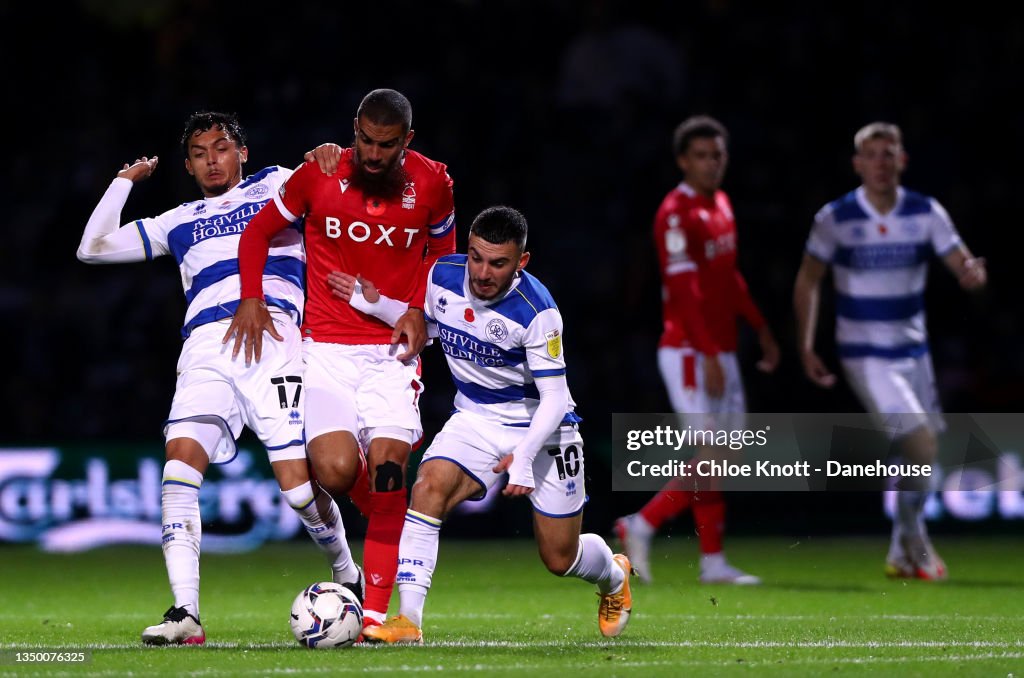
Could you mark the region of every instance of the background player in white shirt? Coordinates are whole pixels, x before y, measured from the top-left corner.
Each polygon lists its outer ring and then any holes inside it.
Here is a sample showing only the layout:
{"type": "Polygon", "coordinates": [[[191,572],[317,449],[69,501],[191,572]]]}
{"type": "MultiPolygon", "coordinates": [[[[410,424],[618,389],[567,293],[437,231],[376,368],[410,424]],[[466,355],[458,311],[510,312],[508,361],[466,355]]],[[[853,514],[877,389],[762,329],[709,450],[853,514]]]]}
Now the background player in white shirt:
{"type": "Polygon", "coordinates": [[[78,259],[90,264],[142,261],[169,254],[177,258],[188,305],[175,394],[165,427],[166,455],[162,486],[162,546],[174,601],[161,623],[147,628],[141,636],[146,644],[203,644],[206,636],[199,619],[199,558],[201,535],[199,491],[208,464],[229,462],[236,455],[235,441],[245,424],[264,442],[283,496],[331,564],[334,580],[349,586],[362,597],[361,574],[351,558],[338,508],[330,496],[311,483],[304,449],[301,339],[297,327],[303,308],[305,258],[300,233],[292,228],[274,240],[263,278],[273,322],[283,341],[268,344],[259,363],[248,364],[233,357],[222,336],[240,300],[237,250],[239,237],[250,220],[292,173],[273,165],[242,181],[242,168],[248,156],[244,132],[233,115],[205,111],[189,117],[182,139],[186,170],[194,177],[205,198],[176,207],[154,218],[141,219],[120,226],[121,214],[133,184],[151,176],[159,159],[143,157],[120,171],[92,213],[79,246],[78,259]]]}
{"type": "MultiPolygon", "coordinates": [[[[425,453],[417,474],[399,548],[400,613],[380,626],[363,630],[368,642],[422,643],[422,612],[435,567],[442,521],[461,501],[480,499],[507,469],[510,474],[505,496],[529,496],[534,508],[534,530],[542,561],[552,574],[577,577],[599,586],[599,629],[604,636],[619,636],[628,621],[632,604],[628,578],[632,566],[623,554],[614,555],[600,536],[580,533],[585,496],[582,441],[566,380],[561,317],[546,287],[524,270],[530,256],[525,250],[528,223],[520,213],[508,207],[492,207],[480,213],[469,229],[468,254],[443,256],[432,268],[428,284],[425,311],[444,352],[458,391],[455,400],[456,411],[425,453]]],[[[405,308],[379,295],[371,282],[334,272],[328,278],[334,293],[361,309],[393,322],[405,308]]]]}
{"type": "MultiPolygon", "coordinates": [[[[984,287],[987,277],[983,258],[975,258],[960,238],[944,208],[932,198],[902,188],[899,181],[907,161],[900,130],[895,124],[876,122],[859,129],[854,138],[853,168],[863,181],[858,189],[824,206],[816,216],[795,285],[794,304],[798,322],[799,351],[805,373],[815,384],[828,389],[837,380],[813,350],[821,281],[831,265],[836,294],[836,339],[842,367],[855,393],[869,412],[882,415],[912,415],[901,443],[901,450],[909,462],[932,463],[937,453],[936,433],[944,429],[926,334],[924,300],[928,261],[933,253],[940,257],[965,290],[984,287]]],[[[945,580],[948,571],[928,539],[922,516],[928,486],[905,477],[897,496],[897,509],[885,571],[891,576],[945,580]]]]}

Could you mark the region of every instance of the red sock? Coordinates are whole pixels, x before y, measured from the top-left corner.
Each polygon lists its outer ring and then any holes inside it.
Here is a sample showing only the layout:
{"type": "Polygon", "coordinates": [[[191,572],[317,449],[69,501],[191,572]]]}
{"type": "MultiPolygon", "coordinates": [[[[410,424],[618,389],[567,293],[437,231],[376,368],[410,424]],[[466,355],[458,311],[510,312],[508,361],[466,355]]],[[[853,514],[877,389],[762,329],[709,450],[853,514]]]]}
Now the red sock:
{"type": "Polygon", "coordinates": [[[700,550],[703,555],[722,552],[722,540],[724,529],[725,507],[724,499],[720,491],[693,492],[693,517],[700,544],[700,550]]]}
{"type": "Polygon", "coordinates": [[[372,511],[372,504],[370,488],[370,480],[365,459],[361,457],[359,473],[354,484],[348,493],[348,497],[364,517],[369,518],[372,511]]]}
{"type": "Polygon", "coordinates": [[[370,495],[371,510],[364,545],[363,565],[366,581],[364,608],[369,611],[386,613],[394,585],[397,569],[399,543],[404,522],[407,505],[407,494],[405,489],[388,492],[375,492],[370,495]]]}
{"type": "Polygon", "coordinates": [[[692,493],[684,490],[685,485],[681,478],[673,478],[639,511],[640,515],[657,531],[665,522],[675,517],[689,506],[692,493]]]}

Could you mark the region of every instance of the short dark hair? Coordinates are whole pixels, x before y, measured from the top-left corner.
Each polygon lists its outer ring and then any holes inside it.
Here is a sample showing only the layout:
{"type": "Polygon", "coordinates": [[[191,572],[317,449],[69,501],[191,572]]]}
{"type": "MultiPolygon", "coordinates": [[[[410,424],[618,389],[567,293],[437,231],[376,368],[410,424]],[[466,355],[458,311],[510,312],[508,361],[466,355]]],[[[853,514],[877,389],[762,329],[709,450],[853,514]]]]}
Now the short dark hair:
{"type": "Polygon", "coordinates": [[[401,124],[404,133],[408,133],[412,126],[412,108],[408,99],[398,91],[391,89],[376,89],[367,94],[360,103],[356,115],[357,119],[363,117],[375,124],[385,126],[401,124]]]}
{"type": "Polygon", "coordinates": [[[708,115],[698,115],[685,119],[675,130],[673,136],[673,151],[676,156],[682,155],[686,153],[692,140],[696,138],[711,138],[722,137],[727,145],[729,137],[728,132],[722,123],[708,115]]]}
{"type": "Polygon", "coordinates": [[[494,206],[484,210],[475,218],[470,227],[470,235],[475,235],[490,243],[499,245],[514,241],[520,252],[525,251],[528,228],[526,218],[518,210],[505,206],[494,206]]]}
{"type": "Polygon", "coordinates": [[[204,132],[216,127],[226,132],[239,149],[246,146],[246,135],[235,114],[207,111],[193,113],[188,119],[180,143],[187,158],[189,153],[189,143],[193,135],[198,131],[204,132]]]}

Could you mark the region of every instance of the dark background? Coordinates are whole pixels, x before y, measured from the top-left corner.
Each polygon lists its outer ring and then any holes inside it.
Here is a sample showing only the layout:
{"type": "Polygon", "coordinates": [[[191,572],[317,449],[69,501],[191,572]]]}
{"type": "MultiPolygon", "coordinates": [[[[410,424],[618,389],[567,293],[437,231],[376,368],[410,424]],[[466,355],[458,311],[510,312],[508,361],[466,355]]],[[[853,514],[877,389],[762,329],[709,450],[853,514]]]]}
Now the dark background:
{"type": "MultiPolygon", "coordinates": [[[[877,118],[901,124],[911,160],[904,184],[941,200],[973,251],[988,258],[990,288],[967,296],[937,264],[927,295],[931,341],[942,400],[948,412],[1022,411],[1024,356],[1015,246],[1020,240],[1015,198],[1020,186],[1021,113],[1015,106],[1024,56],[1024,21],[1015,13],[870,2],[853,4],[702,2],[573,2],[221,3],[202,0],[135,3],[80,0],[65,4],[0,2],[6,98],[4,184],[8,189],[0,283],[6,365],[2,382],[3,444],[157,440],[172,396],[184,301],[174,260],[114,267],[87,267],[74,256],[88,214],[122,164],[142,155],[160,155],[157,175],[134,189],[122,219],[153,215],[199,196],[177,143],[187,114],[200,109],[237,111],[249,134],[249,173],[270,164],[297,165],[304,151],[323,141],[351,142],[351,119],[362,95],[376,87],[396,87],[414,103],[415,149],[446,163],[455,181],[460,252],[473,215],[497,202],[520,208],[530,220],[531,271],[549,286],[565,318],[569,379],[589,444],[590,529],[605,531],[614,515],[636,508],[647,496],[609,492],[610,412],[660,412],[669,408],[654,360],[660,325],[659,286],[650,228],[659,199],[680,180],[668,145],[673,127],[688,114],[709,113],[731,129],[731,164],[726,180],[739,223],[741,268],[783,348],[783,365],[771,378],[753,372],[757,341],[745,330],[740,347],[751,412],[860,411],[845,384],[824,393],[803,380],[795,351],[791,289],[812,217],[820,205],[857,186],[850,165],[854,130],[877,118]]],[[[884,527],[876,495],[760,497],[736,496],[731,521],[736,530],[884,527]]],[[[428,438],[443,424],[453,391],[438,351],[428,351],[423,419],[428,438]]],[[[818,346],[833,367],[832,314],[826,299],[818,346]]]]}

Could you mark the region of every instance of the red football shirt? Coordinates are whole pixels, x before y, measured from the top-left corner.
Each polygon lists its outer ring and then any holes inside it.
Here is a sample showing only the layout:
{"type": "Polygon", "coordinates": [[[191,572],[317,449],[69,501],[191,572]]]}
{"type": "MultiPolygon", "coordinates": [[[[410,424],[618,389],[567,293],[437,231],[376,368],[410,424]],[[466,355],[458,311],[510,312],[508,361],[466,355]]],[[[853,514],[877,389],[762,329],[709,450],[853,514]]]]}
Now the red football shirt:
{"type": "Polygon", "coordinates": [[[730,201],[724,192],[718,190],[713,197],[701,196],[688,184],[682,183],[664,198],[655,216],[654,233],[663,285],[663,333],[658,346],[691,346],[705,354],[735,351],[737,343],[737,316],[742,316],[757,330],[766,323],[750,296],[746,283],[736,267],[737,245],[736,225],[730,201]]]}
{"type": "Polygon", "coordinates": [[[301,165],[273,199],[248,224],[239,247],[243,298],[261,296],[261,262],[256,257],[267,251],[263,244],[285,225],[305,216],[304,234],[307,260],[306,299],[302,335],[319,342],[354,344],[389,344],[393,329],[376,318],[359,312],[331,293],[325,279],[332,270],[361,276],[373,281],[382,294],[422,308],[428,270],[437,258],[455,252],[455,230],[452,183],[444,165],[407,149],[403,162],[408,181],[401,196],[391,201],[368,199],[350,183],[352,149],[345,149],[334,176],[326,176],[314,162],[301,165]]]}

